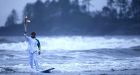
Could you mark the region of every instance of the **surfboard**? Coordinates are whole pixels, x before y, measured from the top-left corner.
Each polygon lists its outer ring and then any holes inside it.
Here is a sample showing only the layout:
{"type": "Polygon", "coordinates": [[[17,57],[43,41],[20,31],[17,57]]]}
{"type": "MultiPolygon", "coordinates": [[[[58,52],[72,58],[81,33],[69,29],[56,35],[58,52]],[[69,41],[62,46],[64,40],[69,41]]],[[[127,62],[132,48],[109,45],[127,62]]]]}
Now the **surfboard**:
{"type": "Polygon", "coordinates": [[[41,73],[52,73],[50,72],[56,68],[51,68],[41,71],[41,73]]]}

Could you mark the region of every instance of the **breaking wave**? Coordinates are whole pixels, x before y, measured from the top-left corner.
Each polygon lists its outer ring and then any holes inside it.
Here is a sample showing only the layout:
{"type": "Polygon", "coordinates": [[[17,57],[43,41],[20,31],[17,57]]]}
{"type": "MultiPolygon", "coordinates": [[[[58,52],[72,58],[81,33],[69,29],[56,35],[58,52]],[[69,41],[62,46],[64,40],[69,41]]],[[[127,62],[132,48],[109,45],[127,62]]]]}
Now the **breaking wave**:
{"type": "MultiPolygon", "coordinates": [[[[115,49],[128,48],[136,46],[140,46],[140,38],[132,37],[126,37],[128,36],[124,37],[88,37],[76,36],[73,36],[69,37],[39,37],[38,39],[40,40],[41,44],[41,49],[44,50],[81,50],[98,49],[115,49]]],[[[4,44],[4,42],[0,43],[0,49],[3,50],[26,50],[27,48],[27,43],[24,41],[18,41],[20,42],[15,42],[9,43],[5,42],[4,44]]],[[[18,39],[18,40],[20,39],[16,37],[14,40],[18,39]]]]}

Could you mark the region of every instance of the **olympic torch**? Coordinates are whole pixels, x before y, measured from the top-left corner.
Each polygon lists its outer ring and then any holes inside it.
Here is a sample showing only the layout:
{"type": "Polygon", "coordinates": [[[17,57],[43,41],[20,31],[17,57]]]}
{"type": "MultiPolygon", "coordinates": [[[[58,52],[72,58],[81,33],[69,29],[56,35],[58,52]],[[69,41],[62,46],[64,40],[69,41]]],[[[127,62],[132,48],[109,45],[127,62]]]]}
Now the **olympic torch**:
{"type": "Polygon", "coordinates": [[[31,22],[27,16],[25,16],[24,23],[24,29],[26,34],[27,30],[27,26],[29,22],[30,23],[31,22]]]}

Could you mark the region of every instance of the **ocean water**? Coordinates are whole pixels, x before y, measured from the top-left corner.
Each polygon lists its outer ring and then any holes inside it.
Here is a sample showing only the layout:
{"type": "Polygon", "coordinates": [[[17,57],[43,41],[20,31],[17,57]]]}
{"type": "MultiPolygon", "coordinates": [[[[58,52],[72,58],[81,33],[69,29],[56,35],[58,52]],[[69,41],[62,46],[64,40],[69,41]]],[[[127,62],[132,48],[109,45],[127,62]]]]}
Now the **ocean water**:
{"type": "MultiPolygon", "coordinates": [[[[41,70],[53,67],[55,68],[54,72],[87,72],[104,70],[108,71],[113,70],[111,71],[117,70],[136,69],[140,69],[140,37],[138,36],[99,36],[95,37],[91,36],[57,36],[47,37],[43,36],[42,38],[41,36],[37,38],[40,40],[41,46],[41,55],[38,56],[39,63],[40,67],[41,70]]],[[[26,73],[30,72],[30,67],[28,61],[27,44],[24,38],[25,37],[21,37],[15,36],[13,37],[0,37],[0,73],[14,72],[19,73],[26,73]]]]}

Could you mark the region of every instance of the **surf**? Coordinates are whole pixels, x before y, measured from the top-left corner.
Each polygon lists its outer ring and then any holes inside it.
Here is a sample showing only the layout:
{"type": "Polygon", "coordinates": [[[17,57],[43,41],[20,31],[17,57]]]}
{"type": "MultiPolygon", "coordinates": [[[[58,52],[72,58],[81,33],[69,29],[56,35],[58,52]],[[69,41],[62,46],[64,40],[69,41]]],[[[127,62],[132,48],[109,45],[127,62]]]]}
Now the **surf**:
{"type": "MultiPolygon", "coordinates": [[[[38,37],[40,41],[42,50],[81,50],[98,49],[114,49],[129,48],[137,46],[140,46],[140,38],[131,36],[127,37],[129,36],[124,36],[118,37],[114,36],[98,37],[80,36],[60,36],[58,37],[38,37]]],[[[5,42],[0,43],[0,49],[3,50],[26,50],[27,48],[27,43],[24,41],[22,40],[18,42],[6,43],[8,42],[3,43],[5,42]]],[[[15,39],[22,39],[24,38],[15,37],[15,39]]]]}

